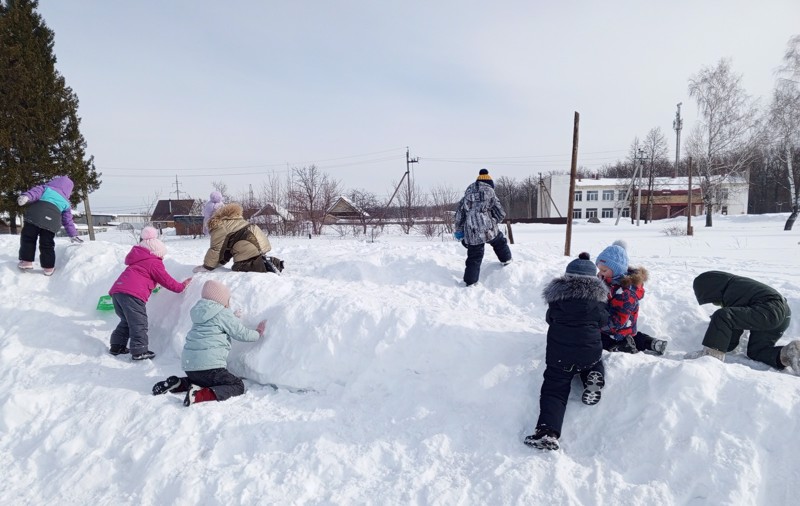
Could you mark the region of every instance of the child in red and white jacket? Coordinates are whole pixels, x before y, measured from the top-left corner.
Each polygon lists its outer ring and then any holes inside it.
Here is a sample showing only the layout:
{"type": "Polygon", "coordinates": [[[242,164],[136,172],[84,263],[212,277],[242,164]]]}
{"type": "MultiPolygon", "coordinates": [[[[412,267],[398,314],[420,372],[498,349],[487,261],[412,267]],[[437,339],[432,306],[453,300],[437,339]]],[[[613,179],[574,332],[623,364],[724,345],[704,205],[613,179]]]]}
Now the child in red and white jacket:
{"type": "Polygon", "coordinates": [[[168,274],[162,260],[166,252],[166,247],[157,237],[158,233],[155,228],[148,226],[142,230],[140,242],[132,248],[125,259],[126,268],[114,283],[109,292],[111,296],[116,314],[120,317],[120,322],[111,335],[109,352],[114,355],[131,353],[131,358],[136,361],[155,358],[155,353],[149,350],[148,323],[146,304],[153,289],[158,285],[176,293],[182,293],[190,282],[191,277],[179,282],[168,274]],[[127,347],[130,340],[130,349],[127,347]]]}
{"type": "Polygon", "coordinates": [[[667,341],[654,338],[637,330],[637,324],[639,309],[639,302],[645,295],[644,283],[649,279],[646,269],[642,267],[633,268],[629,267],[625,241],[618,240],[601,252],[597,257],[598,276],[604,281],[609,288],[608,310],[609,314],[608,325],[601,329],[601,337],[605,351],[635,353],[642,351],[651,351],[659,355],[663,354],[667,345],[667,341]]]}

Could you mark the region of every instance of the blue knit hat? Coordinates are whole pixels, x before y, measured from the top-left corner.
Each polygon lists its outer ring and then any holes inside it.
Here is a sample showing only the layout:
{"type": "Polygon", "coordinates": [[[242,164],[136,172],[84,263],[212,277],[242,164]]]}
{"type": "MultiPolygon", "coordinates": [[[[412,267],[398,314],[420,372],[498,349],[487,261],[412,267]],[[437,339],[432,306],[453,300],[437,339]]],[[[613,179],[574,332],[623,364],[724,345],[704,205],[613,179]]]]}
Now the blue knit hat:
{"type": "Polygon", "coordinates": [[[595,277],[597,273],[597,269],[594,263],[590,259],[590,253],[582,252],[577,259],[572,260],[566,267],[565,277],[569,278],[581,276],[591,277],[595,277]]]}
{"type": "Polygon", "coordinates": [[[621,277],[627,273],[628,267],[628,256],[626,250],[627,246],[625,242],[621,240],[617,240],[610,246],[604,249],[597,257],[596,263],[598,267],[605,264],[613,273],[613,278],[616,279],[621,277]]]}

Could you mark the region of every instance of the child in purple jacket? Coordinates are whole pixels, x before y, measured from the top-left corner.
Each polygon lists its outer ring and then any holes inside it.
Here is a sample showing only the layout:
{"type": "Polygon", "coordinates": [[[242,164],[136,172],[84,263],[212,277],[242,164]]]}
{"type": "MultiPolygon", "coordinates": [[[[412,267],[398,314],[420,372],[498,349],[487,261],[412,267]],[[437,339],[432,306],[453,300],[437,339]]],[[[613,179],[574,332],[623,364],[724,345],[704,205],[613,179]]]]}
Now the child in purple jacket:
{"type": "Polygon", "coordinates": [[[134,246],[125,258],[126,268],[109,290],[116,314],[120,317],[120,322],[111,335],[109,352],[114,355],[131,353],[132,360],[142,360],[155,358],[155,353],[149,351],[148,324],[146,304],[153,289],[158,284],[175,293],[182,293],[192,278],[179,282],[168,274],[162,260],[166,252],[166,247],[157,237],[158,231],[149,225],[143,229],[139,244],[134,246]],[[130,340],[130,349],[127,347],[130,340]]]}
{"type": "Polygon", "coordinates": [[[69,199],[74,186],[69,177],[61,176],[53,179],[44,185],[36,186],[21,194],[17,200],[19,206],[26,206],[24,213],[24,222],[20,238],[19,262],[18,266],[22,271],[32,269],[38,239],[39,244],[40,261],[44,274],[48,276],[53,275],[55,264],[55,235],[63,225],[72,242],[81,242],[73,221],[69,199]]]}

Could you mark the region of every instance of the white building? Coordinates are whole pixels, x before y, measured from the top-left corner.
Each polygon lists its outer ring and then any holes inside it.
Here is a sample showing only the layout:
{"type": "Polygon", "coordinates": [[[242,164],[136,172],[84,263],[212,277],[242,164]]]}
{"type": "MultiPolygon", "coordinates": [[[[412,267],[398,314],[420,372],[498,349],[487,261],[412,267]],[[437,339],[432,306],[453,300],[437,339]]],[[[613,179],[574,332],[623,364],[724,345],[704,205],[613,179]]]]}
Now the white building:
{"type": "MultiPolygon", "coordinates": [[[[595,217],[602,219],[616,218],[619,212],[624,217],[636,216],[636,210],[641,204],[641,217],[647,217],[647,208],[650,198],[646,179],[642,179],[641,200],[638,186],[631,187],[631,179],[624,179],[595,177],[577,179],[575,185],[573,219],[586,219],[595,217]]],[[[688,205],[688,177],[660,177],[655,179],[652,194],[652,219],[656,220],[678,216],[685,216],[688,205]]],[[[539,183],[537,218],[565,217],[568,210],[570,175],[564,174],[544,177],[539,183]]],[[[719,186],[719,192],[713,212],[724,214],[746,214],[748,202],[749,186],[743,177],[728,177],[719,186]]],[[[699,178],[695,177],[692,182],[692,216],[702,215],[705,211],[703,204],[699,178]]]]}

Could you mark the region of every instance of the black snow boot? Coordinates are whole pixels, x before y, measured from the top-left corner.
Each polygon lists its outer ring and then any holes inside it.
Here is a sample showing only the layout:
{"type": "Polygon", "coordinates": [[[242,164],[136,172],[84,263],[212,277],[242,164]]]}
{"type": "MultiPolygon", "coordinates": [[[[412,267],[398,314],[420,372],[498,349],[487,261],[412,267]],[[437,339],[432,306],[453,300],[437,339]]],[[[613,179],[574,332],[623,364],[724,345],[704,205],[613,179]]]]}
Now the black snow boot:
{"type": "Polygon", "coordinates": [[[527,436],[524,440],[524,444],[531,447],[544,450],[559,450],[559,445],[558,440],[559,436],[555,431],[545,426],[536,427],[534,434],[527,436]]]}

